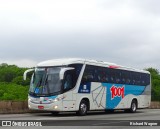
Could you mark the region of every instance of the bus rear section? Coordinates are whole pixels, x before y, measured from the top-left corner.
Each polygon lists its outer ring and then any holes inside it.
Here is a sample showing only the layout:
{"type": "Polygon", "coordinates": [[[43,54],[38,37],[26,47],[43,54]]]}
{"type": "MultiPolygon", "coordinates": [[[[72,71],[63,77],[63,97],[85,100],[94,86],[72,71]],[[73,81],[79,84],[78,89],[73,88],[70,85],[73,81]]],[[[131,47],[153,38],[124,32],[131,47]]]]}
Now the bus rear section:
{"type": "Polygon", "coordinates": [[[151,98],[151,85],[150,76],[149,72],[131,71],[123,69],[115,69],[107,67],[103,67],[91,65],[86,65],[77,96],[78,100],[78,104],[84,97],[87,101],[87,105],[90,111],[91,110],[114,110],[121,109],[132,112],[136,112],[137,109],[143,108],[147,108],[150,106],[151,98]]]}

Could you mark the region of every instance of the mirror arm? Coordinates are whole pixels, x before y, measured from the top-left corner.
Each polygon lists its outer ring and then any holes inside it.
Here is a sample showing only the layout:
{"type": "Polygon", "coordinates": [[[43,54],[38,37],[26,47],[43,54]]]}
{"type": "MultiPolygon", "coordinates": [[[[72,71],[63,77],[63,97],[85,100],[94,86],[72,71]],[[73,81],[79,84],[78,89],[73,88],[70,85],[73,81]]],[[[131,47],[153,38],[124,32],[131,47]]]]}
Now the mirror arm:
{"type": "Polygon", "coordinates": [[[25,71],[23,75],[23,79],[26,80],[27,76],[27,73],[34,71],[34,69],[29,69],[25,71]]]}

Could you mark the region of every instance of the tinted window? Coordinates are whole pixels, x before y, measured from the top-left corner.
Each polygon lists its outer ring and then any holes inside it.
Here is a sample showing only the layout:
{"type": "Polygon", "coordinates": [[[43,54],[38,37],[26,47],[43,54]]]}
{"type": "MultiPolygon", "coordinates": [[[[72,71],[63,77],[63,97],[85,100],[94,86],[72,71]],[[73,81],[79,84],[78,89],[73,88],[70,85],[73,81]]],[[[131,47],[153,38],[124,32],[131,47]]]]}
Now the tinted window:
{"type": "Polygon", "coordinates": [[[142,86],[149,85],[150,83],[150,75],[148,74],[135,72],[123,70],[107,68],[105,67],[100,67],[96,66],[86,65],[86,67],[82,78],[82,82],[98,82],[115,83],[120,84],[137,85],[144,85],[142,86]]]}
{"type": "Polygon", "coordinates": [[[74,79],[75,83],[76,83],[80,73],[83,65],[81,64],[72,64],[67,66],[75,68],[74,73],[73,72],[74,76],[75,81],[74,79]]]}
{"type": "Polygon", "coordinates": [[[74,76],[73,71],[68,71],[65,73],[64,84],[63,83],[64,87],[63,86],[64,90],[65,91],[66,91],[73,88],[75,84],[74,81],[74,76]]]}

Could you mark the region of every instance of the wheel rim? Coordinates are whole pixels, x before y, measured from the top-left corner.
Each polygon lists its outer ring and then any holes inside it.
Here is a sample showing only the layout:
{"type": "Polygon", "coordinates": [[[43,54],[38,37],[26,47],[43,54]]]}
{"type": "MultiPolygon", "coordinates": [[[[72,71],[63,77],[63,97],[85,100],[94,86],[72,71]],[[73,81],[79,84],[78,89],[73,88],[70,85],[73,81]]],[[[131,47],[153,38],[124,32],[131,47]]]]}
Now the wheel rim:
{"type": "Polygon", "coordinates": [[[132,105],[132,111],[136,111],[136,104],[134,102],[132,105]]]}
{"type": "Polygon", "coordinates": [[[81,110],[83,114],[85,114],[87,110],[87,108],[86,104],[82,103],[80,107],[81,110]]]}

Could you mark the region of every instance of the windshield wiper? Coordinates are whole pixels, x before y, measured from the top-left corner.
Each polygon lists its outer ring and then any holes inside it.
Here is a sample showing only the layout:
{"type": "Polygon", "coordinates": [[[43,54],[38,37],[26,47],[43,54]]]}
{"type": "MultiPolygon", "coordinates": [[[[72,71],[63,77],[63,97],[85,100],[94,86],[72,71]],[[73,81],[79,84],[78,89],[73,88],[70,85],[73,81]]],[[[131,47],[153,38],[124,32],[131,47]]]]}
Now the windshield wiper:
{"type": "Polygon", "coordinates": [[[43,86],[42,93],[43,95],[43,90],[45,90],[46,89],[49,95],[49,93],[48,80],[48,73],[45,78],[45,81],[43,86]]]}
{"type": "Polygon", "coordinates": [[[44,77],[42,77],[39,82],[39,85],[36,87],[40,87],[42,82],[42,78],[44,77]]]}
{"type": "Polygon", "coordinates": [[[42,78],[43,78],[42,76],[39,82],[35,88],[34,93],[35,94],[36,94],[35,91],[36,91],[39,86],[40,88],[40,86],[42,82],[42,78]]]}
{"type": "Polygon", "coordinates": [[[47,74],[44,85],[46,85],[48,83],[47,79],[48,81],[48,76],[47,74]]]}

